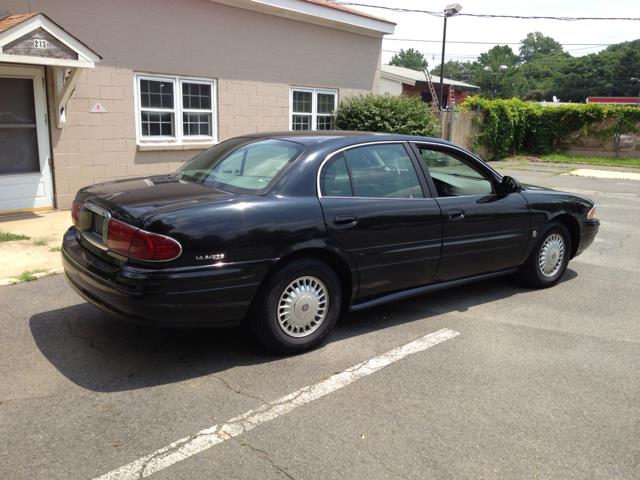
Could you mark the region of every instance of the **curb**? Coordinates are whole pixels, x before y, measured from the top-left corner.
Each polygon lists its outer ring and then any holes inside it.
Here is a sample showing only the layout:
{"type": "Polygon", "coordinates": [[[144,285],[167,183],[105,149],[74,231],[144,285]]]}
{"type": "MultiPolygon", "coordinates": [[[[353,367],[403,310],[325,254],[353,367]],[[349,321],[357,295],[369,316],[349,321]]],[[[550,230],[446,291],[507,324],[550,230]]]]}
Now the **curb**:
{"type": "MultiPolygon", "coordinates": [[[[61,273],[64,271],[63,267],[59,267],[42,272],[34,273],[32,276],[38,279],[48,276],[61,273]]],[[[20,280],[16,277],[11,277],[4,279],[0,279],[0,286],[13,285],[21,283],[26,283],[27,281],[20,280]]]]}

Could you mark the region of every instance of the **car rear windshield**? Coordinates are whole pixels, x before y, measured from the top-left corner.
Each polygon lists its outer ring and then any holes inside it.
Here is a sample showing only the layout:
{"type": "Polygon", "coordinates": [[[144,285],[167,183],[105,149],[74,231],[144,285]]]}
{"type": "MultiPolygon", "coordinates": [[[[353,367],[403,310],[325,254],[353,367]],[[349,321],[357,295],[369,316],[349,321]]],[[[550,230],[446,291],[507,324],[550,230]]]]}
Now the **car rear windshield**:
{"type": "Polygon", "coordinates": [[[233,192],[251,194],[260,194],[266,192],[277,180],[280,175],[299,155],[303,149],[303,145],[293,142],[274,139],[263,139],[259,140],[241,137],[228,140],[217,145],[196,156],[176,171],[175,175],[181,180],[198,183],[233,192]]]}

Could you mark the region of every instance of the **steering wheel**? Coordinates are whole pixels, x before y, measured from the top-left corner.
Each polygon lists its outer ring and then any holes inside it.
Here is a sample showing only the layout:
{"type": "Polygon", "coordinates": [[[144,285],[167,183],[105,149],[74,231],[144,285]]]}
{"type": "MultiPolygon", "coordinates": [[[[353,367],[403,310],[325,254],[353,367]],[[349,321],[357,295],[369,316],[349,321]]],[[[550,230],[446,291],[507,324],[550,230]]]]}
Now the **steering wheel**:
{"type": "Polygon", "coordinates": [[[396,173],[399,177],[401,174],[400,170],[397,165],[391,165],[387,164],[383,167],[386,171],[395,170],[396,173]]]}

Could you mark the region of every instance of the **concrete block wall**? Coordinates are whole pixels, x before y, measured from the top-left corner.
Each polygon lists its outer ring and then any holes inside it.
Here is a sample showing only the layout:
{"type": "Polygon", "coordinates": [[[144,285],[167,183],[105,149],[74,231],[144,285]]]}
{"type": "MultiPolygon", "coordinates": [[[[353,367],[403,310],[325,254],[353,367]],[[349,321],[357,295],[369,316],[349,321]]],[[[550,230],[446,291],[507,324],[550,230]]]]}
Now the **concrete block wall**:
{"type": "MultiPolygon", "coordinates": [[[[68,208],[77,190],[90,184],[134,176],[169,173],[195,153],[187,151],[169,151],[139,152],[136,143],[133,80],[133,71],[105,66],[82,72],[75,90],[67,105],[65,125],[60,129],[55,124],[55,112],[51,111],[51,138],[53,153],[54,179],[57,208],[68,208]],[[91,113],[91,108],[98,102],[106,109],[104,113],[91,113]]],[[[52,76],[48,74],[48,86],[49,106],[53,105],[53,93],[52,76]]]]}
{"type": "Polygon", "coordinates": [[[218,133],[220,141],[240,135],[269,131],[288,130],[289,100],[289,86],[284,84],[249,81],[218,79],[218,133]]]}
{"type": "MultiPolygon", "coordinates": [[[[128,177],[170,173],[183,163],[201,151],[198,146],[173,147],[159,147],[151,151],[141,151],[136,142],[134,83],[132,70],[99,65],[95,69],[82,72],[74,93],[67,104],[66,123],[60,130],[55,124],[55,112],[51,109],[54,104],[51,72],[47,72],[51,127],[56,204],[58,208],[68,208],[78,189],[91,184],[128,177]],[[97,102],[106,110],[102,113],[94,113],[90,111],[97,102]]],[[[231,137],[259,132],[289,130],[289,84],[268,82],[248,81],[217,78],[217,102],[218,140],[222,141],[231,137]]],[[[338,89],[339,100],[370,91],[355,89],[338,89]]],[[[327,85],[302,85],[307,86],[331,88],[327,85]]]]}

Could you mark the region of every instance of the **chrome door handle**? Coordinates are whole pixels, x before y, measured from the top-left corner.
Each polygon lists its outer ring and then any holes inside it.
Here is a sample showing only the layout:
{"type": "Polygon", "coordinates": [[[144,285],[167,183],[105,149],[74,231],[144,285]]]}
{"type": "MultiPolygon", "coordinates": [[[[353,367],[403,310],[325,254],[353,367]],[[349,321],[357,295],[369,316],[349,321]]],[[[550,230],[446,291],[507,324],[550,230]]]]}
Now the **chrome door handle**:
{"type": "Polygon", "coordinates": [[[453,209],[446,212],[448,213],[448,217],[450,221],[456,221],[461,220],[465,218],[465,215],[464,210],[460,209],[453,209]]]}
{"type": "Polygon", "coordinates": [[[353,215],[338,215],[334,217],[333,222],[336,227],[345,228],[355,226],[358,222],[358,218],[353,215]]]}

